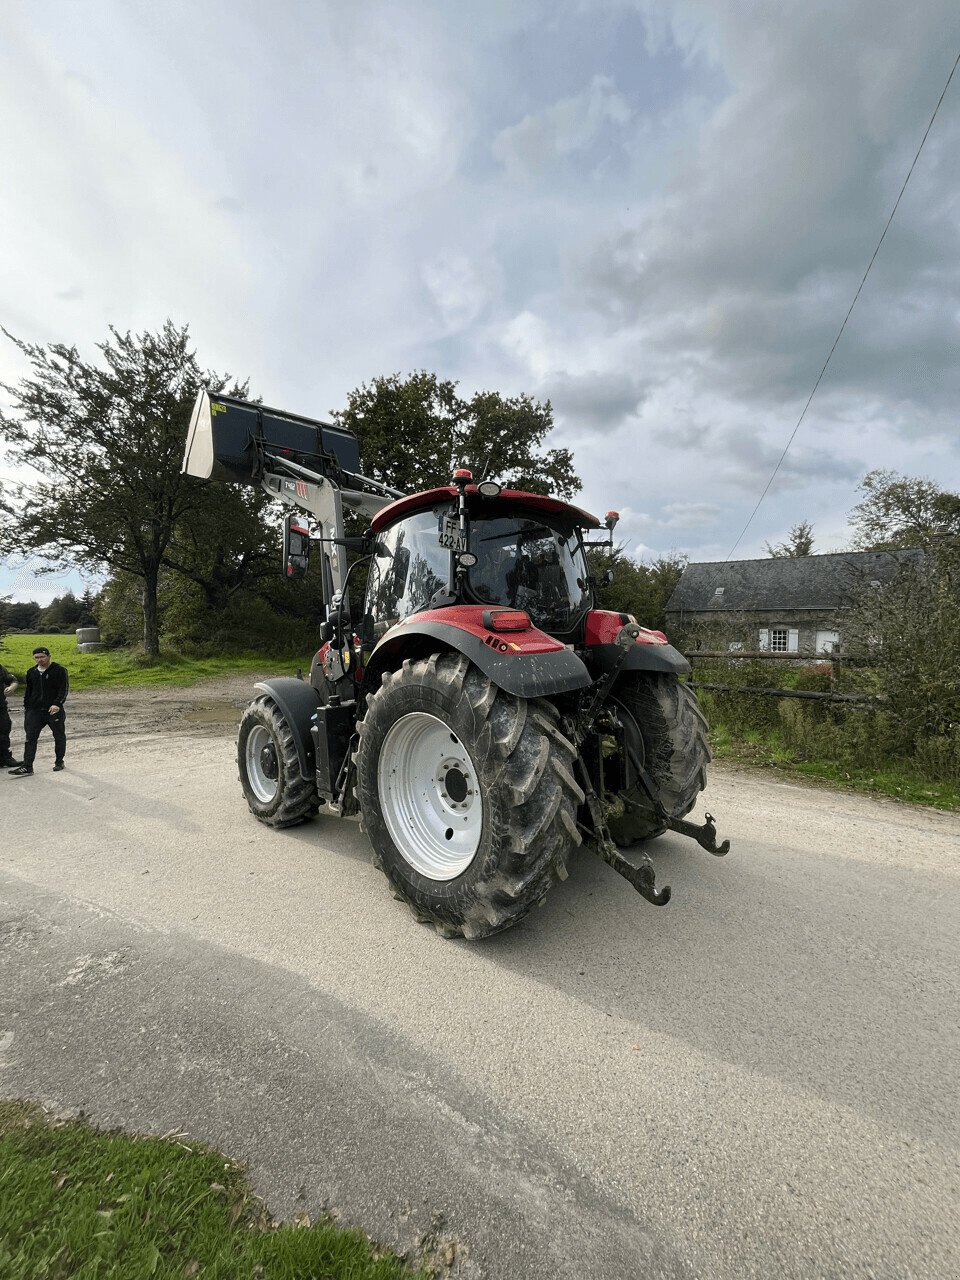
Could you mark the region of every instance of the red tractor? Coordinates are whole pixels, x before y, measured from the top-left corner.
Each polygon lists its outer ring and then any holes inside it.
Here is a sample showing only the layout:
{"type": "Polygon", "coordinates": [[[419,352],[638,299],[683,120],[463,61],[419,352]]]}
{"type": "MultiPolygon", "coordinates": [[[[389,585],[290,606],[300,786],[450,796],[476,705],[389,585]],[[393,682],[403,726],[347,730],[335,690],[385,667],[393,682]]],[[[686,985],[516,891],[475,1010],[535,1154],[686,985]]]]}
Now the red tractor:
{"type": "Polygon", "coordinates": [[[616,513],[608,513],[602,542],[588,539],[605,526],[592,514],[558,499],[510,489],[457,468],[448,485],[405,497],[361,475],[356,438],[340,428],[213,393],[200,392],[191,419],[183,470],[200,478],[251,484],[313,518],[289,513],[284,522],[284,571],[291,578],[306,574],[312,547],[319,548],[326,617],[309,677],[264,680],[239,722],[239,777],[252,814],[278,829],[304,822],[322,811],[344,817],[357,814],[395,894],[444,935],[481,938],[515,925],[567,872],[568,858],[584,841],[657,906],[669,901],[669,888],[657,889],[653,864],[642,850],[629,862],[618,849],[671,830],[693,837],[712,854],[725,854],[709,813],[701,826],[684,820],[704,786],[709,755],[705,722],[690,688],[679,679],[690,666],[661,632],[640,627],[632,616],[597,609],[586,547],[611,545],[616,513]],[[367,566],[364,603],[351,604],[350,578],[359,563],[367,566]],[[345,511],[370,522],[363,535],[346,536],[345,511]]]}

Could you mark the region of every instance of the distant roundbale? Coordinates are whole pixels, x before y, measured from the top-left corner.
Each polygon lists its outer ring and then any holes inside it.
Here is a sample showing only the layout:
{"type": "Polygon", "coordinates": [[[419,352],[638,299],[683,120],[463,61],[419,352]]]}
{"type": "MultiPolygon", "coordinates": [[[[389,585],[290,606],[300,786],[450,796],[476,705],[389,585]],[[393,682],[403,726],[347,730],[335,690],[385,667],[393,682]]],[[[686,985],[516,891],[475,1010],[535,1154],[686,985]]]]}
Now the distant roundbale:
{"type": "Polygon", "coordinates": [[[100,652],[106,649],[107,645],[103,642],[96,641],[90,642],[78,643],[77,648],[78,653],[83,654],[100,652]]]}
{"type": "Polygon", "coordinates": [[[100,629],[96,626],[82,627],[76,630],[76,640],[79,647],[85,644],[100,642],[100,629]]]}

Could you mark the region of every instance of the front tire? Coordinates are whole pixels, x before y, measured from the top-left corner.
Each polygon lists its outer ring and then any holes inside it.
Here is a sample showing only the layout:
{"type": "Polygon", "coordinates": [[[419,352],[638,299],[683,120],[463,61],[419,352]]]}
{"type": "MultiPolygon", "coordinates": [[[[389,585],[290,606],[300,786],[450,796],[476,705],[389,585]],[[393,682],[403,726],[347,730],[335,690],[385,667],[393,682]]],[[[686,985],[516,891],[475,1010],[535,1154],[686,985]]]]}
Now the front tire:
{"type": "MultiPolygon", "coordinates": [[[[644,673],[624,675],[616,685],[610,698],[618,709],[628,741],[640,758],[668,815],[680,819],[692,809],[699,794],[706,787],[706,768],[711,756],[707,740],[707,722],[699,708],[694,692],[672,675],[644,673]]],[[[623,847],[661,834],[667,828],[652,810],[644,807],[647,797],[638,784],[632,784],[622,794],[623,812],[607,819],[615,843],[623,847]]]]}
{"type": "Polygon", "coordinates": [[[556,708],[543,699],[525,700],[503,692],[458,652],[443,652],[418,661],[406,660],[401,668],[385,675],[381,688],[369,697],[359,736],[358,788],[363,825],[374,849],[375,861],[419,920],[433,924],[443,935],[479,939],[510,927],[537,905],[556,881],[567,877],[566,860],[581,840],[575,815],[584,795],[573,778],[574,747],[559,729],[556,708]]]}
{"type": "Polygon", "coordinates": [[[299,824],[315,816],[320,806],[314,779],[303,777],[294,735],[285,717],[270,697],[261,696],[248,705],[241,718],[238,734],[238,764],[240,781],[251,812],[262,822],[274,828],[285,828],[299,824]]]}

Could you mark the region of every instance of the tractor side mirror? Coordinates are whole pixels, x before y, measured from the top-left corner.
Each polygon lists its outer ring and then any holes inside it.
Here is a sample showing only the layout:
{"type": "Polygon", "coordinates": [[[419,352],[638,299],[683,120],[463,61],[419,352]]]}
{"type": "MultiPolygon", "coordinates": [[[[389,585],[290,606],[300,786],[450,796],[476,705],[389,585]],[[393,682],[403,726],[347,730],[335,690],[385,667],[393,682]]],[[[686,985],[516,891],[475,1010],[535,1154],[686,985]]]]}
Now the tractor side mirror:
{"type": "Polygon", "coordinates": [[[307,574],[310,554],[310,537],[309,530],[300,516],[290,513],[283,520],[283,563],[285,576],[290,579],[301,579],[307,574]]]}

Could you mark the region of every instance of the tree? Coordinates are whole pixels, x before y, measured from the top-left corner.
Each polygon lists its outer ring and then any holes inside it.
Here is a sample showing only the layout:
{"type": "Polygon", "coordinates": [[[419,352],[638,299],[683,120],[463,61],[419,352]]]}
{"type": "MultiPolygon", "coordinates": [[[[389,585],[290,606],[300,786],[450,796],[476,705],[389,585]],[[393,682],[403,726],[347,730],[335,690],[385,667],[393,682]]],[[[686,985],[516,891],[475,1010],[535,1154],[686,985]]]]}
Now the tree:
{"type": "Polygon", "coordinates": [[[869,667],[882,703],[887,750],[902,756],[913,755],[930,777],[960,777],[960,497],[924,477],[908,477],[889,470],[874,470],[859,485],[864,497],[849,515],[856,548],[896,552],[896,575],[882,585],[868,573],[853,594],[844,647],[851,657],[869,667]]]}
{"type": "Polygon", "coordinates": [[[889,749],[910,753],[940,741],[953,756],[954,776],[960,776],[960,543],[946,538],[929,549],[898,557],[896,575],[883,585],[866,575],[854,592],[846,626],[845,653],[869,668],[888,717],[889,749]]]}
{"type": "Polygon", "coordinates": [[[78,625],[83,612],[83,607],[73,591],[69,590],[62,596],[54,597],[48,606],[42,610],[40,617],[40,626],[44,629],[64,629],[78,625]]]}
{"type": "Polygon", "coordinates": [[[800,522],[791,528],[787,540],[783,543],[774,546],[770,542],[765,543],[765,549],[770,557],[779,558],[797,558],[812,555],[814,546],[812,525],[805,520],[800,522]]]}
{"type": "MultiPolygon", "coordinates": [[[[160,572],[186,522],[218,508],[222,496],[180,471],[190,407],[201,385],[222,392],[231,379],[202,369],[190,347],[187,327],[178,328],[168,319],[159,333],[123,334],[111,327],[111,339],[97,345],[103,364],[84,361],[76,349],[57,342],[48,346],[27,343],[3,331],[28,359],[33,373],[14,386],[4,386],[14,403],[12,412],[0,414],[0,436],[11,445],[10,460],[31,465],[40,479],[23,481],[15,492],[15,507],[5,513],[4,532],[11,545],[39,553],[50,560],[133,575],[140,582],[144,649],[150,657],[159,654],[157,591],[160,572]]],[[[233,384],[229,394],[247,395],[246,385],[233,384]]]]}
{"type": "Polygon", "coordinates": [[[36,600],[27,602],[8,602],[5,607],[5,620],[9,629],[25,631],[38,630],[41,612],[41,606],[36,600]]]}
{"type": "Polygon", "coordinates": [[[80,617],[77,625],[83,627],[96,625],[96,618],[95,611],[97,603],[96,598],[89,587],[86,587],[80,601],[81,613],[80,617]]]}
{"type": "Polygon", "coordinates": [[[908,477],[891,470],[876,469],[867,474],[858,488],[864,496],[848,517],[853,533],[854,548],[865,550],[879,550],[930,546],[946,537],[960,537],[960,495],[943,490],[934,482],[924,477],[908,477]]]}
{"type": "Polygon", "coordinates": [[[633,614],[641,625],[661,630],[666,624],[665,607],[679,581],[687,562],[686,556],[674,551],[655,559],[649,564],[637,561],[626,554],[624,546],[620,543],[609,554],[595,548],[588,553],[593,574],[602,584],[602,575],[609,569],[614,576],[609,584],[599,586],[597,590],[598,608],[633,614]]]}
{"type": "Polygon", "coordinates": [[[234,485],[216,485],[216,502],[198,503],[175,527],[162,563],[200,587],[206,609],[215,613],[225,608],[238,593],[257,586],[265,578],[277,578],[279,570],[278,527],[270,512],[270,500],[263,491],[234,485]]]}
{"type": "Polygon", "coordinates": [[[457,384],[422,370],[402,379],[399,374],[375,379],[351,392],[345,409],[333,413],[335,421],[358,435],[362,464],[372,477],[410,493],[448,483],[454,466],[470,467],[477,479],[485,475],[512,486],[569,498],[582,486],[574,470],[571,451],[563,448],[544,448],[553,424],[551,402],[539,402],[527,395],[506,398],[496,392],[478,392],[468,402],[457,395],[457,384]]]}

